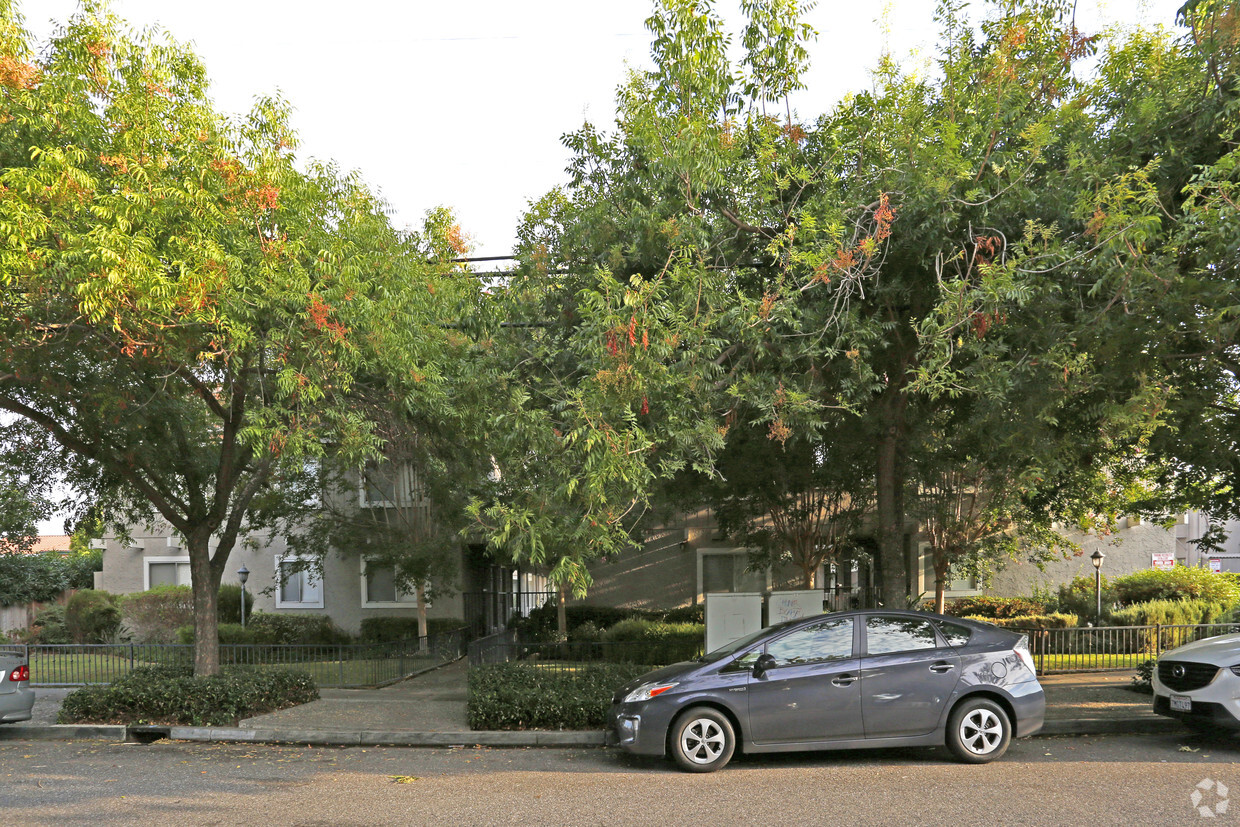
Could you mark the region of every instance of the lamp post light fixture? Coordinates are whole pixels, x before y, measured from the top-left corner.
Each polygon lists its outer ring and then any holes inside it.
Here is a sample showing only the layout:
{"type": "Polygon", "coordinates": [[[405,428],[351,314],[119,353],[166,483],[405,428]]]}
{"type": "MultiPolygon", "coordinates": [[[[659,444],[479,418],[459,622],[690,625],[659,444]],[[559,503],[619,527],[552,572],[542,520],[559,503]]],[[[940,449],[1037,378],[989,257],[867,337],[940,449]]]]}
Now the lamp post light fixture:
{"type": "Polygon", "coordinates": [[[1095,625],[1101,627],[1101,598],[1100,571],[1105,555],[1101,550],[1095,550],[1090,559],[1095,569],[1096,612],[1095,625]]]}
{"type": "Polygon", "coordinates": [[[241,585],[241,625],[244,630],[246,619],[246,583],[250,573],[247,567],[243,564],[241,568],[236,572],[241,585]]]}

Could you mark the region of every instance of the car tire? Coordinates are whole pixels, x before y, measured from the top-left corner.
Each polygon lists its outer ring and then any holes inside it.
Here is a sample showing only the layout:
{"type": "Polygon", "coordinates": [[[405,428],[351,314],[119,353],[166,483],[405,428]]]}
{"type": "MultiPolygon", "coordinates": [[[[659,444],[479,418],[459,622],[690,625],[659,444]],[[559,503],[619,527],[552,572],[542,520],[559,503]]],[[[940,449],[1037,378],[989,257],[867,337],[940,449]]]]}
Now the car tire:
{"type": "Polygon", "coordinates": [[[678,717],[670,733],[670,749],[672,756],[681,769],[692,772],[704,773],[716,771],[727,764],[735,752],[736,740],[735,732],[728,717],[717,710],[707,707],[695,707],[687,710],[678,717]]]}
{"type": "Polygon", "coordinates": [[[951,752],[962,762],[977,764],[988,763],[1001,757],[1006,751],[1011,740],[1012,728],[1008,715],[996,702],[983,698],[969,698],[961,702],[952,712],[948,720],[946,743],[951,752]]]}

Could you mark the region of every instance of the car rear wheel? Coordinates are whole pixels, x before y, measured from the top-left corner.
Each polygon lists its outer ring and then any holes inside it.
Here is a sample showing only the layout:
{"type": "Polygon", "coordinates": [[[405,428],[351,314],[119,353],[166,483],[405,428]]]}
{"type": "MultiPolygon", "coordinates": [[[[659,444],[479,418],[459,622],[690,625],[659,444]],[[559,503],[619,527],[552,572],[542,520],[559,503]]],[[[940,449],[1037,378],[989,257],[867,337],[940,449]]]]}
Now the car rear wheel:
{"type": "Polygon", "coordinates": [[[671,752],[675,761],[682,769],[693,772],[710,772],[720,769],[730,761],[735,749],[735,734],[729,719],[717,710],[706,707],[696,707],[686,711],[677,720],[671,732],[671,752]]]}
{"type": "Polygon", "coordinates": [[[946,738],[947,746],[958,759],[967,763],[985,763],[996,760],[1005,753],[1011,739],[1011,724],[1007,714],[997,703],[984,698],[965,699],[952,713],[949,719],[946,738]]]}

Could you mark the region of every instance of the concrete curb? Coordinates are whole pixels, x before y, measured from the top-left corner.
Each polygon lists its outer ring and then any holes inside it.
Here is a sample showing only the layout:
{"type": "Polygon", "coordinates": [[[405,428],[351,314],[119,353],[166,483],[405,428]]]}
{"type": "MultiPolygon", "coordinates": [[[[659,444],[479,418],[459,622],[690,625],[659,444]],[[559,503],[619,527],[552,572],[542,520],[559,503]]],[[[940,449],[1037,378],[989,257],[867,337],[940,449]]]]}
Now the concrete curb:
{"type": "Polygon", "coordinates": [[[107,740],[121,742],[127,741],[127,727],[122,725],[18,725],[12,726],[0,727],[0,740],[107,740]]]}
{"type": "MultiPolygon", "coordinates": [[[[501,748],[555,747],[564,748],[599,747],[605,745],[605,733],[601,731],[469,731],[446,732],[325,730],[264,729],[223,727],[89,726],[69,725],[27,726],[0,727],[0,740],[107,740],[115,742],[148,742],[163,737],[182,741],[288,744],[324,746],[385,746],[431,748],[478,746],[501,748]]],[[[1183,725],[1173,719],[1149,717],[1049,719],[1034,737],[1073,736],[1112,734],[1145,734],[1183,731],[1183,725]]]]}
{"type": "Polygon", "coordinates": [[[1033,737],[1054,736],[1076,736],[1106,734],[1145,734],[1184,731],[1188,729],[1179,721],[1169,718],[1151,716],[1099,717],[1053,720],[1046,720],[1042,729],[1033,737]]]}
{"type": "Polygon", "coordinates": [[[601,731],[474,731],[456,732],[285,730],[208,727],[169,727],[168,737],[175,740],[222,742],[286,743],[331,746],[388,746],[421,747],[472,746],[509,747],[594,747],[603,745],[605,734],[601,731]]]}

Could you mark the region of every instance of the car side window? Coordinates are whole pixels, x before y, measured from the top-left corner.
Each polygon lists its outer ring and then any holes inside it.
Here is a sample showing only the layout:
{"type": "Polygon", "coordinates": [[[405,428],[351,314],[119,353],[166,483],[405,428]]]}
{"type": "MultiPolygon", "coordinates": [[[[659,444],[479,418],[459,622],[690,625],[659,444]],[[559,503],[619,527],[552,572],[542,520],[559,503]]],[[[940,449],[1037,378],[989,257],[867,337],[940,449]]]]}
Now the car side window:
{"type": "Polygon", "coordinates": [[[801,628],[769,643],[766,652],[774,657],[778,666],[813,663],[835,659],[850,658],[853,654],[853,618],[838,618],[823,621],[801,628]]]}
{"type": "Polygon", "coordinates": [[[906,617],[877,615],[868,617],[866,622],[867,652],[871,655],[938,648],[938,642],[933,625],[927,620],[906,617]]]}
{"type": "Polygon", "coordinates": [[[940,630],[950,646],[955,647],[963,646],[967,644],[971,636],[972,630],[966,626],[948,621],[941,621],[939,625],[940,630]]]}

